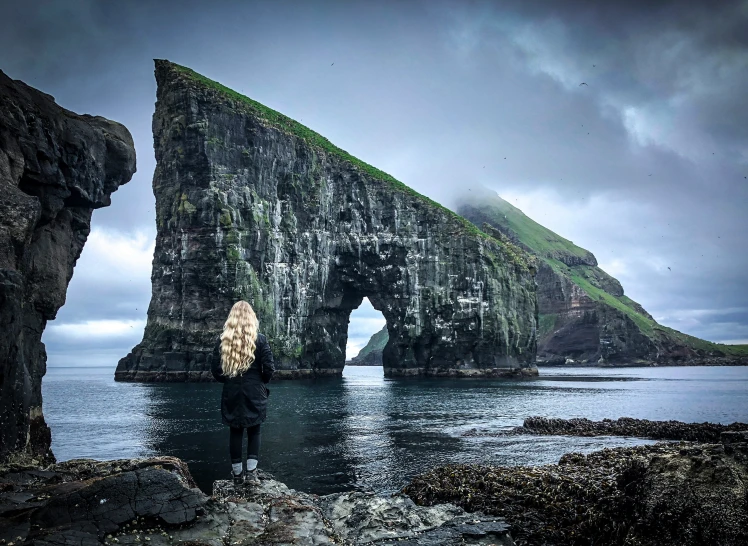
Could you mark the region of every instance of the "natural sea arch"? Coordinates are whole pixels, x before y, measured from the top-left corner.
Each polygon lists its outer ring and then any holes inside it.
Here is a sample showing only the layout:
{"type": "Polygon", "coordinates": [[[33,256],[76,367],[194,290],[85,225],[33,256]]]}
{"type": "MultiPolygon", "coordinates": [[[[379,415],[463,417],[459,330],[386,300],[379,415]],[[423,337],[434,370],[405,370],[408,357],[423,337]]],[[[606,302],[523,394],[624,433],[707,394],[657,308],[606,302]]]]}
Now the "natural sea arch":
{"type": "Polygon", "coordinates": [[[127,381],[208,380],[212,346],[230,306],[240,298],[253,304],[276,355],[279,377],[292,378],[341,374],[345,361],[345,337],[350,313],[366,296],[385,318],[390,336],[383,354],[385,376],[436,375],[468,376],[525,373],[533,369],[536,347],[537,305],[533,266],[527,255],[500,235],[488,236],[470,223],[380,171],[347,154],[313,131],[188,69],[165,61],[156,61],[157,101],[153,125],[157,165],[153,181],[157,213],[157,236],[152,275],[152,296],[143,340],[119,363],[115,378],[127,381]]]}
{"type": "Polygon", "coordinates": [[[382,348],[379,344],[383,339],[386,343],[387,335],[386,321],[381,313],[375,310],[368,298],[364,298],[361,306],[351,312],[349,319],[348,336],[346,348],[346,365],[361,366],[376,366],[381,368],[381,352],[382,348]]]}

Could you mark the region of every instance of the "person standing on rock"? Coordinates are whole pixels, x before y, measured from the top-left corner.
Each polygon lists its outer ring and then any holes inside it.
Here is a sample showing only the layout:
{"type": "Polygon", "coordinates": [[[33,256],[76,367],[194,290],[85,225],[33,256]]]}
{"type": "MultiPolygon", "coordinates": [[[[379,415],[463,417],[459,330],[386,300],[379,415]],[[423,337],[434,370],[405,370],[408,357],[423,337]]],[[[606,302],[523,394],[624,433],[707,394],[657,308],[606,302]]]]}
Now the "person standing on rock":
{"type": "Polygon", "coordinates": [[[224,325],[223,331],[216,345],[211,364],[211,371],[216,380],[223,383],[221,406],[222,422],[230,427],[229,448],[234,484],[259,483],[256,472],[259,456],[261,422],[265,421],[268,393],[267,385],[274,373],[274,361],[271,349],[265,336],[258,332],[258,319],[250,304],[245,301],[238,301],[233,306],[224,325]],[[247,448],[246,473],[243,467],[242,444],[244,429],[247,429],[247,448]]]}

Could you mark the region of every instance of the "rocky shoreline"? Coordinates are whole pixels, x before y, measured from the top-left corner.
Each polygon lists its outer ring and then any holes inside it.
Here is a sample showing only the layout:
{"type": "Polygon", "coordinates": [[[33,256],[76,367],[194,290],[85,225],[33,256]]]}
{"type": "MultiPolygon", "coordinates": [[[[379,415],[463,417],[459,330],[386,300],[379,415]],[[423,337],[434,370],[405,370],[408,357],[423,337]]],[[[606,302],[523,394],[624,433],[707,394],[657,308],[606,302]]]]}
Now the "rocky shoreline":
{"type": "Polygon", "coordinates": [[[501,518],[468,513],[450,503],[423,508],[401,493],[388,497],[358,491],[321,496],[294,491],[261,471],[259,485],[235,486],[229,481],[216,481],[211,497],[197,489],[185,462],[169,457],[148,459],[107,461],[73,460],[43,468],[19,465],[0,469],[0,543],[6,546],[39,545],[171,546],[280,545],[365,544],[381,545],[406,544],[427,546],[469,544],[513,545],[508,526],[501,518]]]}
{"type": "Polygon", "coordinates": [[[585,418],[563,419],[532,416],[524,420],[523,425],[506,431],[482,431],[475,429],[463,433],[463,437],[483,437],[513,435],[560,435],[586,437],[603,436],[614,436],[633,437],[657,440],[666,440],[711,443],[719,443],[732,434],[740,435],[744,431],[748,431],[748,423],[737,422],[726,425],[715,423],[686,423],[672,420],[666,421],[656,421],[623,417],[616,420],[606,419],[599,421],[592,421],[585,418]]]}
{"type": "Polygon", "coordinates": [[[74,460],[42,467],[39,462],[10,463],[0,468],[0,544],[7,546],[36,545],[175,546],[366,544],[452,545],[463,544],[530,545],[535,544],[736,545],[748,542],[748,427],[737,431],[742,425],[693,424],[637,420],[593,421],[528,418],[526,430],[594,430],[596,425],[638,424],[639,429],[704,439],[710,443],[684,442],[601,450],[588,455],[569,453],[556,464],[534,467],[504,467],[480,465],[452,465],[436,468],[412,480],[402,491],[389,497],[357,491],[320,496],[292,490],[263,471],[258,485],[235,487],[230,481],[216,481],[210,497],[197,489],[185,462],[171,457],[114,461],[74,460]]]}
{"type": "Polygon", "coordinates": [[[517,427],[510,432],[514,434],[555,435],[564,435],[588,437],[595,436],[618,436],[635,437],[659,440],[675,440],[708,443],[717,443],[733,434],[739,435],[744,431],[748,431],[748,424],[737,422],[726,425],[715,423],[686,423],[672,420],[666,421],[656,421],[624,417],[614,420],[592,421],[584,418],[568,419],[546,418],[534,416],[526,419],[521,427],[517,427]]]}
{"type": "Polygon", "coordinates": [[[477,511],[506,519],[517,545],[555,544],[582,545],[592,544],[658,546],[664,545],[693,546],[708,544],[739,545],[748,543],[748,510],[746,505],[748,477],[748,432],[724,434],[721,444],[662,444],[602,450],[588,455],[573,453],[563,456],[558,464],[538,467],[501,467],[474,465],[453,465],[437,468],[414,479],[403,491],[419,504],[453,503],[469,511],[477,511]]]}
{"type": "Polygon", "coordinates": [[[540,357],[535,361],[537,365],[544,368],[585,367],[594,368],[630,368],[653,367],[681,367],[704,366],[748,366],[748,355],[724,356],[702,355],[694,355],[689,357],[679,358],[641,359],[634,359],[603,361],[592,359],[576,360],[564,357],[547,359],[540,357]]]}

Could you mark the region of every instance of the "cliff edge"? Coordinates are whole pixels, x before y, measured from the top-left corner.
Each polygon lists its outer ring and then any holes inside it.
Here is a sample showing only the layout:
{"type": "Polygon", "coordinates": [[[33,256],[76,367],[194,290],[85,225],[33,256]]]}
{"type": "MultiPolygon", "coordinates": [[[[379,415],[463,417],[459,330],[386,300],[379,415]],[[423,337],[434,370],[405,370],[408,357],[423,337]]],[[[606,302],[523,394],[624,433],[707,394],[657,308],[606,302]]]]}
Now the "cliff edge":
{"type": "Polygon", "coordinates": [[[46,351],[40,338],[48,320],[52,320],[65,301],[67,287],[77,260],[89,233],[92,210],[110,205],[110,195],[130,179],[135,171],[135,152],[131,135],[124,126],[100,117],[75,114],[57,105],[52,97],[0,73],[0,332],[0,461],[15,455],[51,459],[50,434],[42,413],[41,382],[46,370],[46,351]]]}

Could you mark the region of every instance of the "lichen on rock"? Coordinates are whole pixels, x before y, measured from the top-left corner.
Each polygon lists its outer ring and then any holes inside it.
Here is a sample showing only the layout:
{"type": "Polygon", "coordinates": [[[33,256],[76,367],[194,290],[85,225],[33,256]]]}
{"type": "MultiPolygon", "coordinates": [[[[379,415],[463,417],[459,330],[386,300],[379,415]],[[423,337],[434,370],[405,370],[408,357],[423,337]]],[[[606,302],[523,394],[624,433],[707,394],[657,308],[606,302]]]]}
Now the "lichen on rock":
{"type": "Polygon", "coordinates": [[[536,350],[537,315],[533,259],[509,241],[492,238],[467,221],[378,170],[347,154],[313,131],[186,68],[164,61],[156,61],[157,102],[153,125],[157,165],[153,183],[157,204],[157,237],[152,278],[153,291],[144,338],[118,365],[116,379],[133,381],[208,380],[212,344],[231,305],[240,298],[251,302],[274,351],[281,378],[340,374],[344,365],[349,315],[365,297],[386,317],[389,339],[383,355],[385,375],[499,375],[532,368],[536,350]]]}

